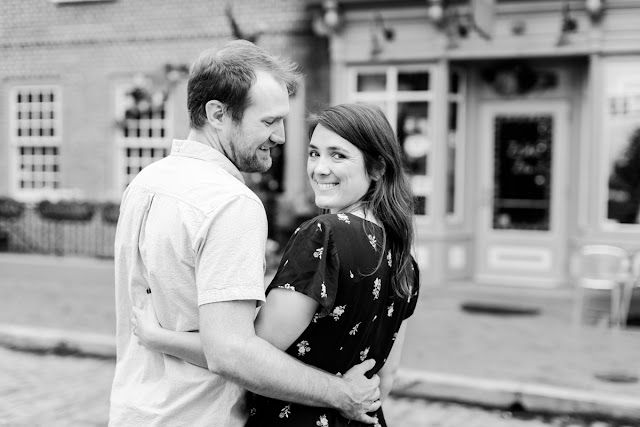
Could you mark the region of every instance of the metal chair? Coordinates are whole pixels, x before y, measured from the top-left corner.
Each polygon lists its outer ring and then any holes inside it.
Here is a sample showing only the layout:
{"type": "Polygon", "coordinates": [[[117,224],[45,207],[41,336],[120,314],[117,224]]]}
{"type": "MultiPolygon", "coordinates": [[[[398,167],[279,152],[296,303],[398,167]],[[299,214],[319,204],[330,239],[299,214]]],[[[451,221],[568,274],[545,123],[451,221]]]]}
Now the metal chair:
{"type": "Polygon", "coordinates": [[[630,278],[629,263],[629,255],[627,251],[619,247],[608,245],[585,245],[575,252],[571,262],[571,271],[576,287],[576,295],[574,319],[578,325],[583,322],[585,293],[589,290],[602,291],[610,291],[611,297],[611,311],[610,322],[612,326],[619,328],[626,322],[626,315],[623,303],[630,278]]]}
{"type": "Polygon", "coordinates": [[[625,324],[629,314],[634,290],[640,289],[640,251],[633,254],[630,258],[630,277],[626,287],[625,287],[622,298],[622,311],[623,321],[625,324]]]}

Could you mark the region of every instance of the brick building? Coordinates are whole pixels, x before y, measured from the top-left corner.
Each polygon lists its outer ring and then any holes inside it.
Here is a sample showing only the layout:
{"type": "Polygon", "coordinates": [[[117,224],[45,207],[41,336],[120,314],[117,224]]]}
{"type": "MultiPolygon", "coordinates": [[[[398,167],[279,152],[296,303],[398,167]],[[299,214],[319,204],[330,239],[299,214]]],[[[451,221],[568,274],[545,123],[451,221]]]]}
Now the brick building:
{"type": "Polygon", "coordinates": [[[288,143],[279,157],[287,159],[268,179],[275,182],[258,182],[260,177],[248,177],[251,183],[283,193],[301,198],[301,204],[292,199],[290,205],[308,209],[304,191],[304,175],[294,177],[287,164],[304,163],[306,156],[305,109],[328,104],[328,87],[326,41],[313,35],[306,3],[295,0],[234,1],[200,0],[185,2],[170,0],[6,0],[1,3],[0,24],[0,91],[3,101],[0,105],[0,194],[24,200],[54,199],[60,197],[96,200],[118,200],[129,181],[142,167],[166,155],[173,137],[185,138],[189,130],[186,103],[186,69],[201,51],[234,39],[231,17],[226,13],[229,4],[232,18],[246,37],[257,36],[256,43],[274,54],[286,56],[299,63],[310,84],[305,85],[292,100],[292,113],[287,122],[288,143]]]}
{"type": "MultiPolygon", "coordinates": [[[[265,178],[250,176],[247,182],[259,189],[269,189],[286,214],[303,215],[312,211],[305,174],[306,140],[305,113],[340,102],[366,102],[381,105],[397,133],[410,166],[418,204],[416,253],[427,283],[439,284],[461,279],[480,283],[561,288],[568,283],[570,254],[584,243],[610,243],[638,251],[640,190],[640,116],[640,2],[631,0],[238,0],[230,3],[234,17],[244,34],[259,32],[258,45],[299,62],[307,78],[291,102],[291,114],[286,123],[287,141],[272,173],[265,178]]],[[[149,162],[166,155],[171,138],[187,134],[184,69],[200,51],[234,38],[224,1],[192,0],[187,3],[168,0],[3,0],[0,18],[0,94],[0,193],[28,200],[58,195],[117,200],[130,178],[149,162]],[[131,88],[154,87],[153,96],[132,108],[131,88]],[[169,94],[165,103],[158,88],[169,94]]]]}

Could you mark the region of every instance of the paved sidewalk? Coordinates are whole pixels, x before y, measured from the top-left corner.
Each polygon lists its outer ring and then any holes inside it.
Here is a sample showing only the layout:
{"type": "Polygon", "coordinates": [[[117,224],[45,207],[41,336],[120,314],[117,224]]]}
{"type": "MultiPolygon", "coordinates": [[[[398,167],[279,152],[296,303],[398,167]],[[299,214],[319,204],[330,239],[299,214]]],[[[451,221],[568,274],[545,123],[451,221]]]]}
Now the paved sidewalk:
{"type": "MultiPolygon", "coordinates": [[[[617,332],[595,327],[576,327],[571,324],[572,301],[570,292],[480,286],[468,283],[422,288],[418,309],[409,324],[400,377],[393,390],[398,395],[435,398],[506,408],[522,408],[534,411],[569,413],[593,413],[632,420],[634,425],[640,425],[640,330],[636,327],[617,332]]],[[[1,254],[0,263],[0,344],[62,354],[76,351],[107,357],[114,356],[113,265],[111,261],[1,254]]]]}

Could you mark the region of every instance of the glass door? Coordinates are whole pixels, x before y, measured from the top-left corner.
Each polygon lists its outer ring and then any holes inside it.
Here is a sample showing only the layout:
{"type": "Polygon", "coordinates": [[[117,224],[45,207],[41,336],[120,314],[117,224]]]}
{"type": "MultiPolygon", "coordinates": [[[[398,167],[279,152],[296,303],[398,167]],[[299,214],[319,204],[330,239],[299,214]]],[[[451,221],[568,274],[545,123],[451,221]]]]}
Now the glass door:
{"type": "Polygon", "coordinates": [[[482,107],[482,136],[479,198],[476,275],[479,282],[510,285],[525,284],[545,286],[553,286],[562,283],[565,267],[566,253],[566,214],[568,159],[566,153],[569,142],[566,130],[568,117],[566,104],[560,101],[548,102],[521,101],[517,104],[505,101],[488,104],[482,107]]]}

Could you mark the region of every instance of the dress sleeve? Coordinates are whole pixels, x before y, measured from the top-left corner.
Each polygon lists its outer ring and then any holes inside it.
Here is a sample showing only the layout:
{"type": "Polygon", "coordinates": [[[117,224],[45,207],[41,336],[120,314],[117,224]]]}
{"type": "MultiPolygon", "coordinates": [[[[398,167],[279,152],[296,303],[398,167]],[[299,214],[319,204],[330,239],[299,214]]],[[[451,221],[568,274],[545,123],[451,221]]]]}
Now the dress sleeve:
{"type": "Polygon", "coordinates": [[[339,271],[339,260],[332,235],[330,225],[315,218],[304,223],[295,231],[286,246],[277,272],[267,289],[267,295],[273,288],[283,288],[302,293],[316,301],[320,304],[320,309],[317,314],[318,318],[325,317],[333,308],[337,292],[339,271]]]}
{"type": "Polygon", "coordinates": [[[420,274],[418,266],[414,259],[411,259],[413,274],[413,283],[411,292],[408,298],[408,307],[404,318],[406,319],[410,317],[414,313],[417,303],[419,295],[420,283],[420,274]]]}

